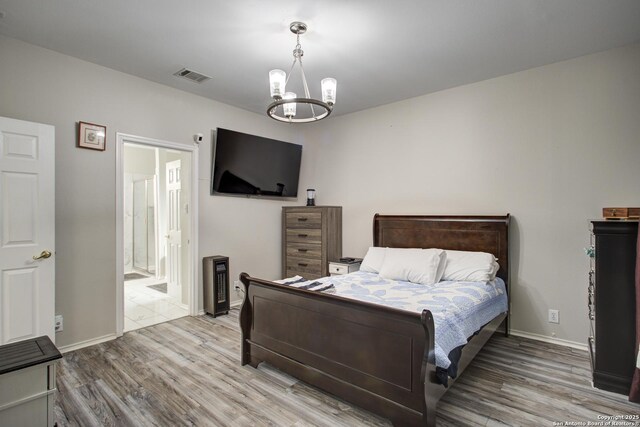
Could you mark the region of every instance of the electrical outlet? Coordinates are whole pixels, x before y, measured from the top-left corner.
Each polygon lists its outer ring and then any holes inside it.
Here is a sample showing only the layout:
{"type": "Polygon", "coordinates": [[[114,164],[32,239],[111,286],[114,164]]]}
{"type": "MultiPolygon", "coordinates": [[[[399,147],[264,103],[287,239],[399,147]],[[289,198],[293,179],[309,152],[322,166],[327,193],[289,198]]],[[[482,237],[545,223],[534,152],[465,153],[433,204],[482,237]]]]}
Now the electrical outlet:
{"type": "Polygon", "coordinates": [[[548,314],[548,322],[550,323],[554,323],[559,324],[559,310],[553,309],[549,309],[548,314]]]}
{"type": "Polygon", "coordinates": [[[55,332],[59,332],[63,331],[63,316],[61,315],[56,315],[55,318],[55,332]]]}

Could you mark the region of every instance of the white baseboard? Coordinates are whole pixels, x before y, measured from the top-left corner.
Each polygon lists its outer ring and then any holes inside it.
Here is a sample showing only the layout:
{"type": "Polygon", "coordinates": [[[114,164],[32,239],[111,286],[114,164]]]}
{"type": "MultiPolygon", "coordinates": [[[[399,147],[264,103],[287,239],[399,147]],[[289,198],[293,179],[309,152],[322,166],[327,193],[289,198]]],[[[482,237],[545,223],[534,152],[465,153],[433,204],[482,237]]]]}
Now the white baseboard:
{"type": "Polygon", "coordinates": [[[547,336],[542,335],[528,332],[510,329],[510,334],[516,336],[530,339],[559,345],[576,349],[584,351],[588,351],[588,348],[586,344],[547,336]]]}
{"type": "Polygon", "coordinates": [[[230,303],[230,307],[232,308],[241,306],[243,301],[241,300],[237,300],[239,301],[234,301],[230,303]]]}
{"type": "Polygon", "coordinates": [[[204,309],[200,309],[197,313],[197,316],[201,316],[205,314],[205,313],[204,309]]]}
{"type": "Polygon", "coordinates": [[[118,337],[115,333],[106,335],[96,338],[83,341],[73,344],[65,346],[59,347],[57,348],[61,353],[65,353],[77,350],[94,345],[109,341],[118,337]]]}

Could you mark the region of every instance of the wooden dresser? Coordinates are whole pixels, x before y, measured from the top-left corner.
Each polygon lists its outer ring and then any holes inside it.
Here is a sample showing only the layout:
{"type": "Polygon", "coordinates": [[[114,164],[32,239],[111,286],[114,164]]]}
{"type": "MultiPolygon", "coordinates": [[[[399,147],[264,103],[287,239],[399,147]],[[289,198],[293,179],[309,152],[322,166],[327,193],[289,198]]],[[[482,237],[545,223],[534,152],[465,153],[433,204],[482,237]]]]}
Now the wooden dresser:
{"type": "Polygon", "coordinates": [[[283,207],[282,219],[283,225],[283,278],[299,275],[307,279],[315,279],[329,275],[328,268],[328,261],[340,259],[342,252],[342,208],[333,206],[318,206],[316,207],[283,207]]]}
{"type": "Polygon", "coordinates": [[[591,221],[592,241],[595,251],[595,256],[592,260],[588,293],[591,334],[589,338],[589,347],[591,355],[594,386],[601,389],[628,395],[635,365],[635,281],[636,243],[638,228],[638,221],[610,221],[591,221]]]}

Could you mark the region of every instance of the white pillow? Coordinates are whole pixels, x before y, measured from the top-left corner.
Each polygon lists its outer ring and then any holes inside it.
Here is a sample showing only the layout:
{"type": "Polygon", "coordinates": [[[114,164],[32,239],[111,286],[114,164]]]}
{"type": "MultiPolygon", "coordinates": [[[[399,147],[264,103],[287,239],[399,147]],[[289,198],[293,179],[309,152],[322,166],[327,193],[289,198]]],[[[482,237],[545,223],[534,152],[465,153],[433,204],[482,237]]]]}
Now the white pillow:
{"type": "Polygon", "coordinates": [[[360,271],[368,272],[373,273],[379,273],[384,261],[385,256],[386,248],[382,247],[370,247],[367,252],[360,266],[360,271]]]}
{"type": "Polygon", "coordinates": [[[444,272],[442,280],[447,281],[467,281],[488,282],[494,280],[499,269],[499,265],[496,259],[492,254],[481,252],[473,252],[446,250],[446,260],[444,272]]]}
{"type": "Polygon", "coordinates": [[[446,258],[446,253],[440,249],[413,249],[387,248],[385,255],[383,264],[379,274],[386,279],[406,281],[426,285],[432,285],[439,282],[444,270],[446,258]]]}

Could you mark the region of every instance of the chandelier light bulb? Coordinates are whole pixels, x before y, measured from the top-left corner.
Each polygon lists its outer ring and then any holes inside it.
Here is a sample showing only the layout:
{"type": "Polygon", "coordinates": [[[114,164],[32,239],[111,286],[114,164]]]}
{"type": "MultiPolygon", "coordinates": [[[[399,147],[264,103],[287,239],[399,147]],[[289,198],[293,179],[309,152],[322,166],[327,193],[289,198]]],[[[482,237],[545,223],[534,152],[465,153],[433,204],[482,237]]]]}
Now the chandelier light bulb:
{"type": "MultiPolygon", "coordinates": [[[[283,108],[285,117],[290,118],[295,117],[296,113],[296,103],[294,102],[289,102],[291,103],[287,103],[283,104],[283,108]]],[[[289,100],[294,99],[298,96],[295,93],[291,92],[286,92],[283,97],[283,100],[289,100]]]]}
{"type": "Polygon", "coordinates": [[[270,87],[271,97],[278,100],[282,98],[285,92],[286,78],[286,73],[282,70],[278,69],[274,69],[269,72],[270,87]]]}
{"type": "Polygon", "coordinates": [[[326,78],[321,81],[321,89],[323,102],[327,103],[331,106],[335,104],[336,98],[336,92],[337,82],[335,78],[326,78]]]}

